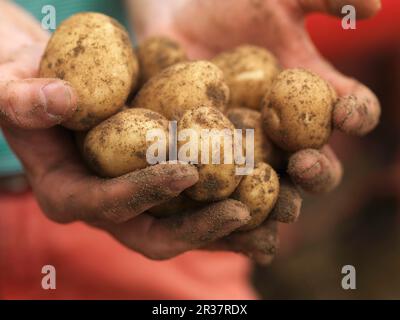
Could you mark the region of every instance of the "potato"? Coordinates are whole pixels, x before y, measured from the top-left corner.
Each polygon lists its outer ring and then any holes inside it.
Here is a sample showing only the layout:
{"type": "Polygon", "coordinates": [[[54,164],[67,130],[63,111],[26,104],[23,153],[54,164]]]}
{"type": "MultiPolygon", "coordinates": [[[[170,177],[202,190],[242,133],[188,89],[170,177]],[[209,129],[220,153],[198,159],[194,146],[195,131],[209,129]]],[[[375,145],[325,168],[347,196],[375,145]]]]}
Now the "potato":
{"type": "Polygon", "coordinates": [[[197,61],[195,62],[185,62],[176,64],[167,68],[149,80],[138,93],[133,102],[133,107],[147,108],[160,113],[170,120],[179,120],[185,111],[197,107],[203,106],[214,107],[223,111],[229,98],[229,90],[223,79],[223,75],[221,70],[210,62],[204,61],[197,61]]]}
{"type": "Polygon", "coordinates": [[[180,214],[190,211],[196,210],[202,206],[202,203],[197,202],[183,194],[179,194],[178,196],[171,199],[161,204],[151,208],[148,210],[152,216],[159,218],[165,218],[173,215],[180,214]]]}
{"type": "Polygon", "coordinates": [[[261,224],[266,219],[273,208],[278,198],[279,192],[279,179],[277,174],[270,165],[260,162],[256,166],[251,174],[243,177],[243,178],[232,196],[232,198],[242,202],[249,208],[251,217],[250,221],[244,226],[238,230],[245,231],[250,230],[255,228],[261,224]]]}
{"type": "Polygon", "coordinates": [[[91,130],[87,135],[84,144],[84,156],[89,165],[100,175],[106,177],[116,177],[149,166],[146,157],[146,152],[153,141],[146,141],[146,134],[149,129],[158,129],[163,130],[166,140],[165,146],[167,149],[168,133],[168,121],[161,115],[150,110],[137,108],[135,109],[129,109],[120,112],[106,120],[91,130]]]}
{"type": "MultiPolygon", "coordinates": [[[[206,150],[202,150],[202,145],[200,135],[202,129],[214,129],[219,130],[228,129],[232,132],[234,128],[233,124],[217,109],[208,107],[199,107],[186,112],[178,122],[178,136],[185,129],[192,129],[198,133],[198,140],[193,143],[198,143],[198,162],[199,180],[197,183],[186,190],[186,194],[193,199],[199,201],[214,201],[223,199],[229,197],[235,189],[241,178],[241,176],[236,175],[236,166],[233,162],[230,164],[224,163],[224,156],[225,148],[233,149],[233,144],[225,145],[224,140],[221,135],[219,151],[212,147],[211,138],[210,140],[208,153],[209,155],[209,163],[207,164],[201,161],[203,157],[207,157],[206,150]],[[220,164],[212,164],[212,153],[220,151],[220,164]]],[[[179,151],[188,140],[184,141],[178,141],[178,149],[179,151]]]]}
{"type": "Polygon", "coordinates": [[[161,36],[156,36],[148,38],[140,44],[136,50],[140,68],[140,83],[143,84],[149,80],[152,77],[164,69],[174,64],[188,60],[186,53],[178,43],[168,38],[161,36]]]}
{"type": "Polygon", "coordinates": [[[79,100],[78,109],[71,119],[62,124],[67,128],[75,130],[88,130],[110,116],[116,113],[124,104],[132,88],[136,84],[138,75],[138,63],[127,32],[116,20],[99,13],[80,13],[73,16],[63,22],[54,33],[49,41],[41,61],[39,73],[41,77],[51,78],[56,77],[70,82],[77,92],[79,100]]]}
{"type": "Polygon", "coordinates": [[[245,135],[246,137],[245,129],[254,129],[254,163],[263,162],[271,163],[271,161],[274,161],[274,152],[272,144],[264,132],[262,120],[261,113],[255,110],[244,108],[233,108],[227,110],[226,115],[233,124],[235,128],[243,130],[243,137],[242,144],[245,152],[246,148],[245,135]]]}
{"type": "Polygon", "coordinates": [[[288,69],[279,74],[273,84],[271,91],[266,94],[263,100],[262,107],[262,111],[264,122],[264,129],[271,140],[278,146],[287,151],[293,152],[307,148],[320,148],[328,141],[332,128],[332,112],[333,106],[336,100],[336,95],[332,87],[325,81],[315,74],[303,69],[288,69]]]}
{"type": "Polygon", "coordinates": [[[223,71],[226,82],[230,90],[230,98],[228,108],[237,107],[242,107],[259,110],[262,99],[266,91],[270,89],[273,79],[277,76],[280,71],[280,67],[278,62],[274,56],[267,50],[260,47],[249,45],[242,45],[232,50],[224,52],[210,60],[219,67],[223,71]]]}

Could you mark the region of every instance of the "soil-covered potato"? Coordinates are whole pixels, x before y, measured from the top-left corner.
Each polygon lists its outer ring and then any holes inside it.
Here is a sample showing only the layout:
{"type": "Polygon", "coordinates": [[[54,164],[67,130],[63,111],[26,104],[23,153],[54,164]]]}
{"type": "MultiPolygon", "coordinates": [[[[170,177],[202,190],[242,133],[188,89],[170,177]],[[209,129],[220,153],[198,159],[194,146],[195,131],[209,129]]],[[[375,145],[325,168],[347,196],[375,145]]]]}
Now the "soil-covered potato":
{"type": "Polygon", "coordinates": [[[271,164],[271,162],[275,162],[275,158],[274,154],[276,152],[272,144],[264,132],[262,119],[260,111],[253,110],[246,108],[233,108],[227,110],[226,115],[230,121],[234,124],[235,128],[243,130],[242,135],[243,136],[242,141],[244,152],[246,155],[246,142],[245,138],[246,134],[246,129],[254,129],[254,163],[265,162],[271,164]]]}
{"type": "Polygon", "coordinates": [[[242,107],[259,110],[262,99],[266,91],[270,89],[273,81],[280,71],[280,67],[278,62],[274,55],[267,50],[263,48],[251,45],[243,45],[228,51],[224,52],[210,60],[219,67],[223,71],[226,82],[230,89],[230,93],[229,108],[236,107],[242,107]]]}
{"type": "Polygon", "coordinates": [[[184,62],[176,64],[165,69],[146,82],[133,101],[132,106],[137,107],[150,109],[163,115],[170,120],[179,120],[185,111],[202,106],[214,107],[223,111],[229,98],[229,90],[223,79],[223,74],[221,70],[212,63],[205,61],[197,61],[195,62],[184,62]]]}
{"type": "MultiPolygon", "coordinates": [[[[178,122],[178,135],[180,135],[184,129],[191,129],[197,133],[197,139],[193,142],[197,144],[198,152],[197,165],[199,173],[199,180],[197,183],[186,190],[186,194],[193,199],[199,201],[214,201],[224,199],[231,195],[242,177],[236,174],[236,166],[233,162],[229,164],[224,162],[224,155],[225,149],[233,150],[233,140],[229,143],[225,143],[223,133],[218,140],[220,143],[220,148],[214,147],[211,139],[203,139],[209,141],[209,149],[202,150],[203,142],[201,138],[201,132],[205,129],[210,129],[220,130],[220,132],[225,129],[232,133],[234,129],[233,124],[217,109],[208,107],[201,107],[187,111],[178,122]],[[219,151],[220,157],[220,164],[212,164],[212,154],[219,151]],[[208,158],[208,164],[203,163],[202,158],[208,158]]],[[[178,142],[179,152],[183,152],[181,148],[191,139],[178,142]]]]}
{"type": "Polygon", "coordinates": [[[251,220],[244,226],[239,229],[242,231],[251,230],[258,226],[266,219],[273,208],[278,198],[279,192],[279,179],[277,174],[271,166],[262,162],[257,164],[251,175],[244,176],[237,188],[232,196],[233,198],[242,202],[249,208],[251,216],[251,220]]]}
{"type": "Polygon", "coordinates": [[[177,63],[187,61],[188,59],[185,51],[178,43],[173,40],[163,36],[156,36],[145,39],[136,50],[140,68],[140,83],[143,84],[149,80],[152,77],[168,67],[177,63]]]}
{"type": "Polygon", "coordinates": [[[79,100],[77,110],[71,119],[62,124],[67,128],[75,130],[87,130],[98,124],[103,120],[116,113],[124,104],[132,88],[136,84],[138,76],[138,63],[127,32],[117,21],[103,14],[87,12],[74,15],[63,22],[53,34],[48,43],[40,64],[39,77],[50,78],[58,78],[68,81],[76,90],[79,100]]]}
{"type": "Polygon", "coordinates": [[[272,89],[264,96],[262,107],[262,111],[264,122],[264,128],[269,138],[278,146],[287,151],[294,152],[302,149],[311,148],[320,148],[326,143],[330,136],[332,129],[332,114],[333,106],[337,98],[333,88],[324,80],[315,74],[306,70],[300,69],[288,69],[279,74],[272,86],[272,89]]]}
{"type": "Polygon", "coordinates": [[[137,108],[135,109],[129,109],[120,112],[106,120],[91,130],[90,130],[85,139],[84,146],[84,155],[86,160],[90,167],[100,175],[106,177],[116,177],[149,166],[146,155],[148,149],[155,141],[146,141],[146,135],[149,129],[157,129],[162,131],[165,136],[165,148],[168,148],[168,121],[161,115],[153,111],[144,109],[137,108]]]}

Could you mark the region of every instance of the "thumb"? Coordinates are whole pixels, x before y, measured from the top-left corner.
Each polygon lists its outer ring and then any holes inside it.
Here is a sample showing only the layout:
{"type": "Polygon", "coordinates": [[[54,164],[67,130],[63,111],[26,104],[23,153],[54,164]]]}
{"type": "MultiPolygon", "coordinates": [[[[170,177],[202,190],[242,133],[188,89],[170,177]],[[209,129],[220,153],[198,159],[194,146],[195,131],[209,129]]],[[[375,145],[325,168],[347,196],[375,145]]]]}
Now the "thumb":
{"type": "Polygon", "coordinates": [[[61,123],[71,117],[77,108],[77,96],[75,91],[67,82],[56,79],[26,79],[24,80],[18,80],[0,81],[0,124],[14,126],[25,129],[39,129],[48,128],[61,123]]]}

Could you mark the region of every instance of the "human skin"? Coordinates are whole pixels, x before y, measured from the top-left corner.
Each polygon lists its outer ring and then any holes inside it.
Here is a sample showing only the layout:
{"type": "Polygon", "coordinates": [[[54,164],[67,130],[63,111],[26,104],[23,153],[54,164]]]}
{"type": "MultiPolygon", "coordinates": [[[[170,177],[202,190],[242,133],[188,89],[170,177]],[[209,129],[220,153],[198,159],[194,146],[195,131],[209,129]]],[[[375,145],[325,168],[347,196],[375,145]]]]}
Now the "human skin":
{"type": "MultiPolygon", "coordinates": [[[[44,212],[50,219],[60,222],[85,221],[112,234],[118,241],[152,259],[166,259],[187,251],[215,243],[214,248],[239,251],[254,257],[261,262],[269,261],[269,252],[260,247],[261,242],[251,240],[263,233],[268,239],[271,227],[267,223],[252,232],[232,235],[229,241],[215,242],[245,224],[250,218],[246,207],[235,200],[225,200],[188,215],[158,220],[146,214],[146,210],[176,195],[196,182],[198,178],[197,171],[188,165],[158,165],[114,179],[105,180],[93,176],[83,165],[69,132],[56,125],[68,119],[76,109],[77,101],[74,89],[65,82],[55,79],[37,79],[37,67],[48,36],[33,19],[6,1],[0,1],[0,36],[3,40],[0,49],[0,124],[10,145],[22,162],[36,197],[44,212]]],[[[175,38],[184,45],[192,57],[208,57],[221,50],[245,42],[266,46],[277,55],[285,67],[302,66],[313,70],[331,82],[342,97],[334,112],[335,126],[345,132],[361,135],[371,130],[376,124],[379,117],[379,105],[371,92],[362,85],[340,74],[322,59],[310,42],[302,24],[305,12],[316,10],[327,10],[322,1],[252,1],[262,4],[271,15],[271,19],[250,19],[247,9],[251,1],[235,0],[234,10],[226,13],[227,1],[144,1],[129,1],[133,6],[139,40],[152,34],[163,33],[175,38]],[[280,32],[265,32],[271,28],[280,32]],[[363,106],[365,113],[357,111],[363,106]]],[[[328,146],[314,152],[299,151],[289,173],[300,186],[308,187],[308,191],[329,191],[340,181],[341,166],[328,146]]],[[[376,1],[353,1],[366,18],[378,10],[378,6],[371,5],[376,1]]]]}
{"type": "MultiPolygon", "coordinates": [[[[365,135],[375,128],[379,121],[380,113],[380,104],[373,92],[363,84],[342,74],[321,56],[313,44],[305,28],[305,18],[309,13],[320,12],[341,17],[341,7],[349,4],[355,6],[358,18],[362,19],[371,17],[379,11],[381,4],[379,0],[221,0],[166,0],[162,2],[155,0],[134,0],[129,2],[138,42],[150,36],[163,34],[176,40],[182,44],[192,59],[211,58],[220,52],[242,44],[252,44],[265,47],[273,52],[285,68],[303,67],[318,74],[332,85],[340,97],[333,111],[333,126],[344,133],[359,136],[365,135]]],[[[300,150],[290,156],[287,173],[295,184],[307,192],[317,194],[331,191],[339,184],[343,173],[341,164],[330,146],[326,145],[318,150],[312,149],[300,150]]],[[[207,247],[215,250],[222,249],[243,252],[262,264],[267,264],[270,260],[276,245],[272,230],[276,227],[271,221],[267,221],[259,227],[246,233],[235,233],[207,247]]],[[[293,196],[284,207],[294,210],[290,215],[294,217],[298,216],[302,200],[293,196]]]]}
{"type": "MultiPolygon", "coordinates": [[[[341,8],[347,4],[356,6],[357,18],[368,18],[377,13],[381,6],[379,0],[237,0],[233,1],[225,0],[218,1],[208,0],[166,0],[161,3],[155,0],[131,0],[134,23],[139,43],[143,39],[154,34],[164,34],[175,39],[184,45],[191,58],[209,58],[222,51],[245,43],[265,47],[274,53],[285,68],[301,67],[313,71],[329,82],[336,90],[340,98],[333,111],[333,124],[335,128],[345,133],[358,136],[364,135],[371,131],[378,123],[380,115],[380,107],[379,102],[371,90],[356,80],[348,77],[335,70],[332,65],[321,56],[313,44],[305,28],[304,22],[307,15],[314,12],[321,12],[341,17],[341,8]],[[157,16],[156,21],[151,17],[157,16]]],[[[302,150],[292,155],[288,173],[299,186],[311,193],[328,192],[335,188],[340,181],[342,174],[341,164],[329,146],[325,146],[319,150],[302,150]]]]}

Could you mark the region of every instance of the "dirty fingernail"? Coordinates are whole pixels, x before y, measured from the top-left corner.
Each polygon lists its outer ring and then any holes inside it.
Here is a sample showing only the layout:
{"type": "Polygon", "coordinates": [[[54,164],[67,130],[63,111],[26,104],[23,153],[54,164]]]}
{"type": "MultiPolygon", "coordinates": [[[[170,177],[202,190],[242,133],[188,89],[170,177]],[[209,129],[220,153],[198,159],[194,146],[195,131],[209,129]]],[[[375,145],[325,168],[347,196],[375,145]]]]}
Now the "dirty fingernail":
{"type": "Polygon", "coordinates": [[[42,93],[42,97],[46,112],[51,116],[58,117],[62,117],[66,115],[71,113],[71,109],[75,107],[72,99],[73,95],[72,88],[68,85],[58,82],[50,82],[50,83],[41,88],[42,93]]]}

